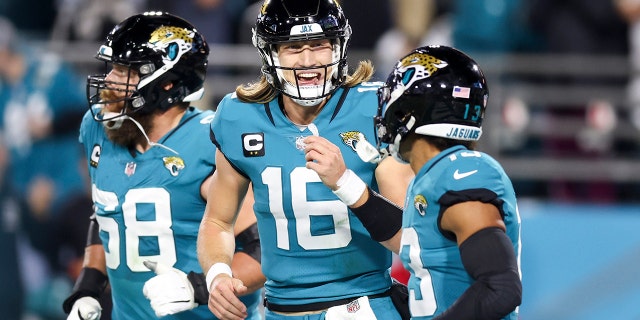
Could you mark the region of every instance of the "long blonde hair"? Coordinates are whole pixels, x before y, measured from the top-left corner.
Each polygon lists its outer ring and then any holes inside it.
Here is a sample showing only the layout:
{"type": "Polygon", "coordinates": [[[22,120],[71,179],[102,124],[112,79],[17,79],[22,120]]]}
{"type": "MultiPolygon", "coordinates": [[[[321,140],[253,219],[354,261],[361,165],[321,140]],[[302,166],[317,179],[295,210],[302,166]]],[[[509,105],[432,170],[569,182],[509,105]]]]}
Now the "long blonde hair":
{"type": "MultiPolygon", "coordinates": [[[[244,102],[257,103],[265,103],[274,99],[277,95],[279,91],[277,90],[267,82],[266,78],[263,74],[258,81],[246,84],[242,84],[237,86],[235,91],[238,98],[239,99],[244,102]]],[[[353,87],[359,84],[370,80],[374,73],[374,67],[370,60],[364,60],[359,62],[357,69],[351,75],[347,74],[345,81],[341,86],[348,87],[353,87]]]]}

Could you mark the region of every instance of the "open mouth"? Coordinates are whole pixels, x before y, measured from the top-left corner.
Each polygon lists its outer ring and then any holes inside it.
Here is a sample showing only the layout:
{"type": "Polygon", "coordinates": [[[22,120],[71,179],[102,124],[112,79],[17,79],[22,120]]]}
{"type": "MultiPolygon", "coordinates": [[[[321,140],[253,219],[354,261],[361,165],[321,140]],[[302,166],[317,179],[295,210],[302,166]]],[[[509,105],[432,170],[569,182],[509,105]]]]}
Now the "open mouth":
{"type": "Polygon", "coordinates": [[[296,80],[298,84],[302,86],[317,85],[321,84],[321,74],[320,72],[316,72],[304,71],[306,72],[297,73],[296,76],[296,80]]]}

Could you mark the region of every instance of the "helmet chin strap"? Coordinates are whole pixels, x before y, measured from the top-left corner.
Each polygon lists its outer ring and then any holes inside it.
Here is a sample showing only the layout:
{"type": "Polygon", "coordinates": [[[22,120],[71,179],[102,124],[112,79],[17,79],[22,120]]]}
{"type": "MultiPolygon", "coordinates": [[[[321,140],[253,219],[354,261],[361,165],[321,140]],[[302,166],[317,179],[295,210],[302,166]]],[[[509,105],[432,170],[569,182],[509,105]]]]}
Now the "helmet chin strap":
{"type": "Polygon", "coordinates": [[[125,115],[126,119],[131,120],[137,127],[141,132],[150,146],[152,147],[157,146],[165,149],[177,155],[179,155],[180,154],[176,151],[160,143],[152,142],[139,122],[138,122],[134,119],[130,117],[125,115]]]}
{"type": "Polygon", "coordinates": [[[389,150],[393,157],[398,161],[404,164],[409,164],[409,162],[400,155],[400,144],[402,139],[405,135],[409,133],[414,126],[416,122],[415,116],[411,116],[405,125],[403,130],[398,130],[401,131],[397,133],[393,142],[394,143],[389,145],[389,150]],[[403,131],[405,133],[399,133],[403,131]]]}
{"type": "Polygon", "coordinates": [[[103,114],[103,118],[113,118],[113,120],[109,120],[103,121],[101,122],[106,129],[112,130],[119,129],[121,126],[123,122],[123,118],[122,113],[110,112],[105,112],[101,114],[103,114]]]}
{"type": "Polygon", "coordinates": [[[401,157],[400,152],[400,147],[401,135],[397,134],[394,140],[393,144],[389,144],[389,150],[394,159],[399,162],[403,164],[409,164],[409,161],[401,157]]]}
{"type": "Polygon", "coordinates": [[[109,126],[105,125],[106,129],[113,130],[118,129],[122,124],[124,120],[128,120],[132,121],[144,136],[148,144],[152,147],[157,146],[169,151],[179,156],[178,152],[160,143],[157,143],[150,140],[144,129],[140,123],[134,119],[127,115],[123,115],[117,119],[113,120],[114,124],[109,126]]]}
{"type": "Polygon", "coordinates": [[[324,98],[325,97],[308,100],[301,99],[295,98],[292,97],[292,100],[298,104],[302,106],[309,107],[311,107],[319,105],[324,99],[324,98]]]}

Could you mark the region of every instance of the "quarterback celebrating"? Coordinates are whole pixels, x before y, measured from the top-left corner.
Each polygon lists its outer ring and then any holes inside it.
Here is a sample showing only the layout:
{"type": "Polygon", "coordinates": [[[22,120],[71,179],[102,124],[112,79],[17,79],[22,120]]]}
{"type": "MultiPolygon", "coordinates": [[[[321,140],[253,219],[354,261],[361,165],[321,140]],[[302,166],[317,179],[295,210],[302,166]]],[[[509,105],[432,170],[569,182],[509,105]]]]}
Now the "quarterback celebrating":
{"type": "MultiPolygon", "coordinates": [[[[400,316],[391,299],[390,252],[376,242],[340,199],[353,200],[349,192],[352,186],[335,180],[332,189],[325,186],[316,170],[325,175],[330,171],[345,173],[344,163],[335,161],[343,157],[351,169],[347,173],[358,177],[396,203],[402,205],[407,184],[412,175],[410,168],[390,158],[376,162],[377,151],[371,143],[375,135],[371,122],[377,108],[376,90],[380,84],[367,83],[374,70],[369,62],[361,62],[353,74],[349,74],[346,58],[351,29],[340,6],[334,0],[267,0],[263,4],[254,29],[253,41],[263,60],[262,75],[259,81],[239,87],[221,101],[211,128],[213,141],[218,147],[216,155],[217,169],[213,176],[208,204],[198,237],[198,255],[209,284],[211,310],[222,319],[243,319],[246,309],[236,297],[236,287],[242,283],[228,268],[232,261],[234,237],[232,228],[241,199],[252,185],[262,250],[262,267],[267,280],[265,284],[265,319],[370,319],[399,320],[400,316]]],[[[390,226],[391,236],[401,227],[390,226]]]]}

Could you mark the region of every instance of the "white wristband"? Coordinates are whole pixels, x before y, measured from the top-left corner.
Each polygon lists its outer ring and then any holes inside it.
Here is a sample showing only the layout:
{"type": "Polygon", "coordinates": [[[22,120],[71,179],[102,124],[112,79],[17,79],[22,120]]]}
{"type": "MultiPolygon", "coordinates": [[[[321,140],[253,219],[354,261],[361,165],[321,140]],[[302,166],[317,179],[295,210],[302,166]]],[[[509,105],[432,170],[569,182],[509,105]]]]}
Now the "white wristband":
{"type": "Polygon", "coordinates": [[[348,206],[352,205],[359,200],[365,190],[366,190],[367,186],[365,182],[351,170],[348,168],[337,182],[338,189],[332,192],[344,203],[348,206]]]}
{"type": "Polygon", "coordinates": [[[232,277],[232,271],[229,265],[222,263],[218,262],[220,263],[216,263],[211,266],[206,274],[206,278],[207,290],[209,291],[211,287],[211,285],[214,279],[220,274],[226,274],[232,277]]]}

